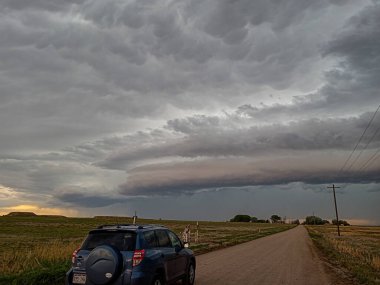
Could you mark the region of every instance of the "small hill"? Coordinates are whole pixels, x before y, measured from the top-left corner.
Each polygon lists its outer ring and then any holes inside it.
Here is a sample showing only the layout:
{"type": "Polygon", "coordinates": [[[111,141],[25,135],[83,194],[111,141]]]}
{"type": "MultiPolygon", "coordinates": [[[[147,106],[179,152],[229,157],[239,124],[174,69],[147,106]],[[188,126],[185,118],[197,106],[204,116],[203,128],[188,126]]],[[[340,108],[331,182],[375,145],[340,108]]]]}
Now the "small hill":
{"type": "Polygon", "coordinates": [[[31,212],[10,212],[10,213],[5,216],[23,217],[27,217],[38,216],[35,213],[31,212]]]}
{"type": "Polygon", "coordinates": [[[130,218],[130,217],[114,216],[109,216],[106,215],[102,216],[95,216],[92,218],[97,219],[115,219],[126,218],[130,218]]]}
{"type": "Polygon", "coordinates": [[[66,216],[60,215],[38,215],[38,217],[54,218],[68,218],[66,216]]]}

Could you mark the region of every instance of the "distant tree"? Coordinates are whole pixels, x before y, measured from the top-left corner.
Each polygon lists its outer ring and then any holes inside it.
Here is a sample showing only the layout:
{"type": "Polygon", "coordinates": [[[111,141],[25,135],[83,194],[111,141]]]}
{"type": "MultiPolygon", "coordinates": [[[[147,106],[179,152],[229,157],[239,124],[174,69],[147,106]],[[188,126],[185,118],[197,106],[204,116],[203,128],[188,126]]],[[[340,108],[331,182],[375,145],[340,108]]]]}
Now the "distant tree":
{"type": "MultiPolygon", "coordinates": [[[[351,225],[346,221],[344,220],[339,220],[339,225],[347,226],[351,225]]],[[[332,222],[333,225],[337,225],[337,220],[335,219],[333,219],[332,222]]]]}
{"type": "Polygon", "coordinates": [[[259,219],[258,218],[257,223],[269,223],[269,220],[259,219]]]}
{"type": "Polygon", "coordinates": [[[329,224],[331,223],[327,220],[323,220],[323,224],[329,224]]]}
{"type": "Polygon", "coordinates": [[[324,224],[322,219],[320,217],[314,216],[307,216],[305,220],[305,224],[308,225],[322,225],[324,224]]]}
{"type": "Polygon", "coordinates": [[[249,222],[251,221],[251,217],[248,215],[237,215],[232,219],[229,221],[234,222],[249,222]]]}
{"type": "Polygon", "coordinates": [[[293,224],[299,225],[300,223],[301,222],[297,219],[295,220],[294,220],[290,223],[293,224]]]}
{"type": "Polygon", "coordinates": [[[257,223],[258,222],[258,218],[256,217],[251,217],[251,222],[253,223],[257,223]]]}
{"type": "Polygon", "coordinates": [[[271,219],[272,223],[277,223],[281,221],[281,217],[277,215],[272,215],[270,219],[271,219]]]}

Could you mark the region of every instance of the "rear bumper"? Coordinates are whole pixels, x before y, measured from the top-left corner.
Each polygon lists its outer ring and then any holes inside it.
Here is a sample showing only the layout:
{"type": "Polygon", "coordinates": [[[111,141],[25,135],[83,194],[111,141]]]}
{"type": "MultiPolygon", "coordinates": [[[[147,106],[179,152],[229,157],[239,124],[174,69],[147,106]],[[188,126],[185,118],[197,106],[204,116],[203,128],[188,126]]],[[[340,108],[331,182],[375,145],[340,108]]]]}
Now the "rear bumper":
{"type": "Polygon", "coordinates": [[[131,281],[130,285],[151,285],[154,277],[152,273],[150,274],[149,274],[145,272],[132,272],[131,281]]]}
{"type": "MultiPolygon", "coordinates": [[[[150,285],[150,283],[142,283],[140,282],[145,282],[144,280],[140,281],[140,279],[139,279],[135,281],[137,283],[132,283],[131,278],[130,279],[131,274],[129,270],[128,270],[124,272],[114,281],[109,285],[146,285],[144,284],[150,285]]],[[[73,270],[72,268],[66,273],[65,284],[66,285],[76,285],[72,283],[73,275],[73,270]]],[[[87,279],[86,285],[93,285],[93,283],[88,280],[87,279]]]]}
{"type": "Polygon", "coordinates": [[[65,281],[65,285],[73,285],[72,282],[73,275],[73,271],[71,268],[66,274],[65,281]]]}

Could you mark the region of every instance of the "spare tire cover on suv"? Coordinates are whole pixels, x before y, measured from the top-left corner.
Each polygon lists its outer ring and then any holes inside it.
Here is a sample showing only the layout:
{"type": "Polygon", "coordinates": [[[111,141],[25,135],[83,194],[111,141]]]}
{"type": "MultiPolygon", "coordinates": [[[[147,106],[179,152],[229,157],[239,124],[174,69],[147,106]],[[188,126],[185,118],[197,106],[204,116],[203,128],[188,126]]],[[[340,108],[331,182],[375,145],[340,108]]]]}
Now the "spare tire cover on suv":
{"type": "Polygon", "coordinates": [[[86,264],[86,273],[88,278],[93,284],[98,285],[105,285],[111,282],[117,278],[121,271],[123,260],[120,252],[117,248],[107,245],[101,245],[92,250],[87,259],[86,264]]]}

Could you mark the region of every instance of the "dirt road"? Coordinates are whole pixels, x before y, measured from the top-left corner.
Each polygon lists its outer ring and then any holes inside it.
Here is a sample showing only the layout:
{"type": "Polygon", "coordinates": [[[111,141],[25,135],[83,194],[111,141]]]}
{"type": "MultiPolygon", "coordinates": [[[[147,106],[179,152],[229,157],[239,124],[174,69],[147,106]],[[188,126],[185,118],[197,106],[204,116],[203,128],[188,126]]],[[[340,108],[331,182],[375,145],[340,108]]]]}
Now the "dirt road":
{"type": "Polygon", "coordinates": [[[314,285],[334,284],[326,273],[322,262],[316,253],[311,240],[308,235],[306,230],[303,226],[299,226],[293,229],[236,246],[197,256],[196,285],[215,285],[219,284],[224,285],[232,284],[247,285],[251,284],[264,285],[274,285],[278,284],[287,285],[314,285]]]}

